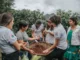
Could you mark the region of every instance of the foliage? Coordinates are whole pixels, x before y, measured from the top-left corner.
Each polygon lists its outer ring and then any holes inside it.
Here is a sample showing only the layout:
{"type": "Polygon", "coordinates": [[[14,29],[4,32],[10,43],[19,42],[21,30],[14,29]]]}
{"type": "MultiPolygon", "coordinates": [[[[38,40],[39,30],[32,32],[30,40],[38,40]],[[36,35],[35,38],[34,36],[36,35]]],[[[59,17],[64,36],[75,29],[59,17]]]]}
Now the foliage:
{"type": "Polygon", "coordinates": [[[80,20],[80,14],[76,12],[73,13],[71,10],[67,11],[59,9],[58,10],[57,9],[55,13],[47,14],[45,16],[47,20],[52,16],[55,14],[61,17],[61,21],[65,29],[66,29],[66,31],[69,26],[68,21],[71,16],[77,17],[79,22],[80,25],[80,23],[79,18],[80,20]]]}
{"type": "Polygon", "coordinates": [[[56,14],[60,16],[61,18],[62,23],[65,29],[67,30],[68,26],[69,26],[68,21],[71,15],[72,15],[72,11],[68,10],[70,11],[65,11],[60,9],[58,10],[57,10],[56,14]]]}
{"type": "MultiPolygon", "coordinates": [[[[28,22],[29,23],[29,27],[32,27],[30,26],[36,22],[36,21],[40,19],[41,20],[43,21],[46,26],[46,20],[48,20],[50,16],[51,18],[51,16],[55,14],[53,13],[44,15],[44,12],[40,12],[40,10],[36,10],[32,11],[27,9],[20,10],[16,10],[12,9],[12,7],[14,4],[14,0],[0,0],[0,13],[7,12],[11,12],[12,13],[14,17],[14,23],[15,21],[14,25],[13,29],[14,27],[14,31],[15,33],[18,29],[18,27],[19,21],[24,20],[28,22]]],[[[68,26],[68,21],[71,16],[74,16],[78,18],[79,21],[80,17],[80,14],[75,12],[74,14],[73,12],[69,10],[70,11],[66,11],[59,9],[55,12],[55,13],[61,17],[62,23],[64,26],[66,30],[67,28],[69,25],[68,26]]],[[[80,20],[79,23],[80,25],[80,20]]],[[[30,30],[30,29],[29,28],[29,30],[30,30]]]]}
{"type": "MultiPolygon", "coordinates": [[[[71,10],[67,11],[65,11],[60,9],[58,10],[57,10],[56,14],[60,16],[62,21],[62,23],[65,29],[67,30],[68,26],[69,26],[68,22],[69,18],[73,16],[77,18],[79,20],[80,18],[79,19],[79,15],[76,11],[74,14],[71,10]]],[[[80,21],[79,21],[79,22],[80,22],[80,21]]]]}
{"type": "Polygon", "coordinates": [[[0,0],[0,13],[9,12],[12,8],[11,7],[13,6],[14,2],[14,0],[0,0]]]}
{"type": "Polygon", "coordinates": [[[20,21],[23,20],[27,21],[29,23],[29,27],[31,27],[31,25],[35,23],[37,20],[41,20],[44,21],[45,20],[43,12],[41,12],[38,10],[33,11],[22,9],[24,10],[13,10],[11,11],[14,17],[14,23],[15,21],[14,26],[14,31],[16,32],[18,30],[18,26],[20,21]]]}

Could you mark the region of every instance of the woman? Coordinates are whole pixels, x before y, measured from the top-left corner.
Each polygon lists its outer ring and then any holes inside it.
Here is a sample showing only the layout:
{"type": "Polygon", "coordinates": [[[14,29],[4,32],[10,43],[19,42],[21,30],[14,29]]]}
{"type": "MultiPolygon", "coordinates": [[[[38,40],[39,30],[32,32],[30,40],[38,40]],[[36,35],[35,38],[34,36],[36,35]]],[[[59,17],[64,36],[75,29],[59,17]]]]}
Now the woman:
{"type": "Polygon", "coordinates": [[[40,20],[37,20],[35,24],[33,24],[31,30],[32,28],[32,37],[40,37],[40,40],[43,40],[43,34],[44,26],[40,20]]]}
{"type": "Polygon", "coordinates": [[[53,35],[54,31],[54,27],[52,26],[51,25],[49,19],[47,22],[47,27],[45,29],[43,34],[45,35],[45,41],[50,44],[52,45],[54,43],[55,39],[54,38],[54,33],[53,35]]]}
{"type": "MultiPolygon", "coordinates": [[[[19,60],[19,51],[21,48],[25,48],[23,49],[27,50],[25,47],[26,44],[20,43],[18,43],[16,36],[14,34],[11,29],[12,29],[14,19],[12,15],[9,13],[3,13],[0,17],[0,47],[2,51],[2,60],[19,60]]],[[[28,51],[30,51],[29,49],[28,51]]]]}
{"type": "Polygon", "coordinates": [[[78,57],[79,59],[79,55],[77,54],[79,54],[80,40],[80,26],[78,25],[77,24],[77,19],[75,17],[71,17],[69,21],[69,24],[70,26],[68,30],[67,36],[68,46],[67,50],[64,55],[64,59],[67,60],[79,60],[78,57]]]}
{"type": "Polygon", "coordinates": [[[58,60],[62,60],[64,53],[67,48],[66,36],[67,38],[66,32],[64,28],[61,23],[60,17],[59,17],[55,15],[53,16],[49,19],[50,24],[53,26],[54,26],[54,34],[53,32],[55,40],[55,41],[51,47],[43,51],[43,53],[47,54],[49,55],[46,56],[46,58],[48,60],[52,60],[53,58],[57,58],[58,60]],[[50,51],[53,51],[49,54],[48,54],[50,51]]]}
{"type": "Polygon", "coordinates": [[[22,20],[19,24],[19,30],[16,35],[17,37],[19,42],[25,41],[23,42],[28,42],[28,40],[32,40],[30,41],[35,40],[39,40],[39,37],[34,38],[30,38],[26,32],[26,31],[28,28],[28,23],[26,21],[22,20]]]}
{"type": "MultiPolygon", "coordinates": [[[[29,37],[27,33],[26,32],[27,28],[28,30],[28,23],[25,21],[23,20],[19,22],[19,30],[16,35],[18,39],[19,44],[20,43],[23,42],[27,42],[28,44],[27,45],[30,43],[27,41],[31,40],[29,41],[38,40],[39,40],[39,37],[35,38],[33,38],[29,37]]],[[[22,51],[21,54],[22,54],[21,57],[24,56],[22,55],[28,52],[22,51]]]]}

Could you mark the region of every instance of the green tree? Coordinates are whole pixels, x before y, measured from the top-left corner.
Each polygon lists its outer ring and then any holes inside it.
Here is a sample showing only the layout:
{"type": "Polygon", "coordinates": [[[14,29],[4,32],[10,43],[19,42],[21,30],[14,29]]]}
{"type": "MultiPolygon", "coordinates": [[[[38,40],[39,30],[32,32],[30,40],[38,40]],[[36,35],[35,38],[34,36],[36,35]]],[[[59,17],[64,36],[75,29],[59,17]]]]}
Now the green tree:
{"type": "Polygon", "coordinates": [[[0,13],[7,12],[8,12],[12,9],[11,8],[14,4],[14,0],[0,0],[0,13]]]}
{"type": "Polygon", "coordinates": [[[60,9],[56,11],[56,14],[60,16],[61,17],[61,21],[65,29],[67,30],[68,26],[69,26],[68,21],[71,15],[72,15],[72,11],[71,10],[67,11],[66,11],[60,9]]]}
{"type": "Polygon", "coordinates": [[[20,21],[23,20],[27,21],[29,23],[29,27],[32,27],[30,26],[36,22],[36,21],[40,19],[41,20],[45,20],[44,15],[44,13],[39,11],[39,10],[32,11],[24,9],[22,10],[12,10],[12,13],[14,17],[14,23],[15,21],[14,26],[14,31],[16,32],[18,30],[18,26],[20,21]]]}

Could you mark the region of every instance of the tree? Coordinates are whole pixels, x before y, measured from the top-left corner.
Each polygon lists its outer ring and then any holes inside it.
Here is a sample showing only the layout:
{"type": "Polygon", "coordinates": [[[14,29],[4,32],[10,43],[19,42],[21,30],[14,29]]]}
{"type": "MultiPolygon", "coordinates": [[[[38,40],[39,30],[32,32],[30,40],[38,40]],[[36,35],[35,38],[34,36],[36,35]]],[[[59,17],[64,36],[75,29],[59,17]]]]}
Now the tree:
{"type": "Polygon", "coordinates": [[[11,11],[14,17],[14,22],[15,22],[13,27],[15,32],[18,30],[18,26],[20,21],[23,20],[28,22],[29,23],[29,27],[32,27],[30,26],[36,22],[36,21],[40,19],[41,20],[45,20],[43,12],[41,12],[38,10],[31,11],[29,10],[24,9],[22,10],[13,10],[11,11]]]}
{"type": "Polygon", "coordinates": [[[66,11],[60,9],[56,11],[56,14],[60,16],[61,18],[62,23],[65,29],[67,30],[68,26],[69,26],[68,21],[71,15],[72,15],[72,11],[71,10],[67,11],[66,11]]]}
{"type": "MultiPolygon", "coordinates": [[[[68,28],[69,24],[68,24],[68,21],[71,16],[77,17],[78,18],[78,20],[80,22],[79,19],[80,19],[80,14],[79,14],[76,12],[73,13],[70,9],[69,11],[61,10],[61,9],[58,9],[58,10],[57,9],[55,13],[57,15],[61,17],[61,22],[62,22],[62,24],[63,24],[64,28],[67,30],[67,28],[68,28]]],[[[45,15],[46,19],[48,19],[55,14],[54,13],[48,14],[45,15]]],[[[80,24],[80,23],[79,24],[80,24]]]]}
{"type": "Polygon", "coordinates": [[[12,9],[11,8],[14,4],[14,0],[0,0],[0,13],[8,12],[12,9]]]}

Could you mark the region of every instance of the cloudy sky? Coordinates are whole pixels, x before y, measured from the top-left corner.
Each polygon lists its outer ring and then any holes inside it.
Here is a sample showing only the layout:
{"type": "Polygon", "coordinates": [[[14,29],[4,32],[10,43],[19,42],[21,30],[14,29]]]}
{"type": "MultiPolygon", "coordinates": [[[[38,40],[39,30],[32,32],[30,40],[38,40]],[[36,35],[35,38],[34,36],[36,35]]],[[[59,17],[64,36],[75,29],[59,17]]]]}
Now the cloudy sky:
{"type": "Polygon", "coordinates": [[[40,9],[40,11],[42,11],[46,13],[51,13],[58,9],[67,10],[72,10],[74,12],[80,12],[80,0],[15,0],[15,3],[14,8],[17,9],[26,9],[35,10],[40,9]]]}

